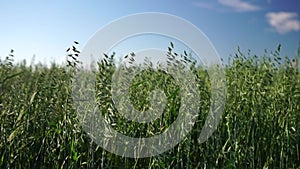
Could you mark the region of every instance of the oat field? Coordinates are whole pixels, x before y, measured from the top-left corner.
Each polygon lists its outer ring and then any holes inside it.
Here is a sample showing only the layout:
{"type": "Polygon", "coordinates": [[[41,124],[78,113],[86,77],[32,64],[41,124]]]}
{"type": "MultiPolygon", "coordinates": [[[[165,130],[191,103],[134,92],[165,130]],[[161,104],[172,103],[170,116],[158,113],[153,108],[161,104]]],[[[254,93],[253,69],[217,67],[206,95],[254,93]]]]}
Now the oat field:
{"type": "MultiPolygon", "coordinates": [[[[73,78],[77,71],[82,68],[78,58],[80,54],[75,43],[67,53],[66,65],[53,64],[48,67],[41,64],[27,66],[23,63],[15,63],[13,51],[5,58],[0,61],[0,168],[147,168],[260,168],[300,168],[300,75],[298,67],[292,67],[292,62],[297,62],[300,56],[284,57],[280,56],[280,46],[273,52],[260,56],[249,53],[245,54],[238,50],[225,67],[227,93],[225,110],[218,128],[206,142],[200,144],[197,140],[209,109],[210,103],[210,81],[206,70],[187,58],[186,52],[182,52],[183,60],[178,62],[184,63],[188,62],[192,65],[191,70],[196,75],[199,94],[201,96],[199,114],[194,127],[187,137],[172,149],[160,155],[142,159],[127,158],[110,153],[94,143],[83,129],[77,117],[77,113],[73,106],[72,89],[73,78]]],[[[111,54],[98,61],[98,68],[95,68],[96,75],[96,96],[101,112],[117,131],[132,137],[148,137],[164,132],[176,118],[180,105],[180,89],[171,76],[161,71],[150,69],[135,77],[130,87],[130,96],[131,102],[137,110],[144,110],[149,108],[150,102],[147,96],[153,89],[159,88],[164,91],[167,99],[167,105],[162,117],[148,124],[129,122],[122,118],[115,108],[111,98],[111,80],[116,67],[115,55],[111,54]]],[[[166,54],[177,57],[170,46],[166,54]]]]}

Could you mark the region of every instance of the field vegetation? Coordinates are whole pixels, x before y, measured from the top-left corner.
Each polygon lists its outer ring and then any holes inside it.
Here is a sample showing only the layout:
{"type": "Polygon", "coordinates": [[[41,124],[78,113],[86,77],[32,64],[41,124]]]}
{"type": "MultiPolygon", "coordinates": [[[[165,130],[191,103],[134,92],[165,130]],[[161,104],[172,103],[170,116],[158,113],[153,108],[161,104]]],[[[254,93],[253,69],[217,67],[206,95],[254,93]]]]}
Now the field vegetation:
{"type": "MultiPolygon", "coordinates": [[[[73,106],[72,85],[76,72],[82,68],[78,58],[80,54],[75,43],[67,52],[66,65],[53,64],[49,67],[39,64],[26,66],[26,63],[15,63],[13,50],[7,57],[0,61],[0,168],[162,168],[300,168],[300,75],[298,67],[292,66],[300,57],[300,53],[293,58],[284,57],[280,56],[280,45],[274,52],[266,53],[262,56],[257,56],[250,53],[246,55],[238,49],[236,53],[225,67],[227,93],[225,110],[218,128],[206,142],[200,144],[197,140],[209,110],[211,93],[209,76],[204,67],[196,65],[185,52],[178,54],[173,51],[173,44],[165,53],[171,57],[179,57],[178,64],[190,63],[190,70],[196,75],[200,98],[199,105],[199,114],[194,127],[187,137],[172,149],[160,155],[142,159],[127,158],[113,154],[103,149],[92,141],[77,118],[77,113],[73,106]]],[[[167,105],[162,117],[148,124],[126,121],[118,112],[111,98],[112,77],[117,67],[115,55],[111,54],[98,61],[98,67],[93,69],[96,73],[96,98],[102,114],[106,117],[108,122],[118,131],[131,137],[149,137],[163,132],[176,120],[180,104],[180,88],[168,73],[150,68],[135,77],[130,87],[130,99],[135,108],[140,111],[148,109],[151,105],[148,95],[153,89],[160,89],[164,91],[167,99],[167,105]]]]}

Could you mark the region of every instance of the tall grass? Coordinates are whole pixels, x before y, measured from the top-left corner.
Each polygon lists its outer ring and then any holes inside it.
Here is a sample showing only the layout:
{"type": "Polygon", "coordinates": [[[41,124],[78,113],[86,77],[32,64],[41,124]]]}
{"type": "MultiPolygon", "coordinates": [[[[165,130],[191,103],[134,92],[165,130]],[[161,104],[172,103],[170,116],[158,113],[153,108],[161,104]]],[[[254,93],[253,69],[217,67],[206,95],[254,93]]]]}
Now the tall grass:
{"type": "MultiPolygon", "coordinates": [[[[209,76],[204,68],[195,66],[192,70],[196,75],[201,100],[199,100],[199,116],[192,131],[188,136],[172,149],[160,155],[152,157],[139,159],[126,158],[112,154],[93,143],[78,121],[71,96],[73,77],[80,65],[78,58],[79,52],[74,44],[67,53],[68,58],[67,65],[63,66],[53,64],[49,67],[41,65],[31,65],[27,67],[24,63],[14,64],[13,50],[8,57],[0,62],[0,168],[7,168],[300,168],[300,155],[299,151],[300,135],[299,129],[300,123],[300,75],[298,69],[290,66],[290,59],[280,57],[280,48],[270,55],[266,53],[263,57],[244,55],[239,49],[226,68],[227,90],[226,107],[217,130],[206,142],[199,144],[197,140],[209,109],[210,89],[209,76]]],[[[96,82],[97,99],[102,112],[115,129],[129,136],[146,137],[161,133],[176,119],[178,110],[180,106],[180,89],[171,77],[164,72],[151,69],[143,72],[135,77],[130,88],[131,102],[137,110],[146,110],[151,106],[148,94],[154,89],[160,88],[165,92],[168,103],[162,117],[149,124],[144,124],[126,121],[115,108],[111,99],[111,79],[116,67],[113,54],[98,62],[97,78],[96,82]]],[[[174,52],[168,51],[169,56],[175,56],[174,52]]]]}

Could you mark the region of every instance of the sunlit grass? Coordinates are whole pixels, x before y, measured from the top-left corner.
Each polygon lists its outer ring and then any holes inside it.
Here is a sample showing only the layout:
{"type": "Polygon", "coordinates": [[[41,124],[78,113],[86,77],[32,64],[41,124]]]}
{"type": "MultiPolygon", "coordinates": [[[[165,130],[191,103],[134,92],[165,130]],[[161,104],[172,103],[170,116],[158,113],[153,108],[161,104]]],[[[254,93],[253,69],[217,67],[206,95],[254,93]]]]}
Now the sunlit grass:
{"type": "MultiPolygon", "coordinates": [[[[299,150],[300,136],[300,75],[298,69],[290,66],[290,59],[280,57],[280,47],[270,56],[259,57],[250,55],[246,56],[238,50],[237,54],[226,67],[227,89],[226,107],[221,121],[216,132],[206,142],[199,144],[197,140],[209,109],[210,83],[208,75],[204,68],[194,66],[193,70],[197,77],[199,92],[201,97],[200,104],[199,116],[193,130],[188,137],[172,149],[158,156],[140,159],[125,158],[115,155],[104,150],[93,142],[82,129],[72,105],[73,100],[71,96],[73,75],[81,67],[77,59],[79,52],[74,46],[68,50],[68,60],[66,66],[59,66],[54,64],[48,68],[42,65],[32,65],[27,67],[23,64],[14,64],[13,50],[8,57],[0,62],[0,168],[299,168],[300,164],[299,150]]],[[[98,102],[103,114],[107,114],[111,125],[120,132],[129,136],[146,137],[161,133],[176,119],[178,109],[180,105],[180,90],[171,77],[163,72],[150,69],[135,77],[130,87],[130,96],[132,104],[139,110],[147,110],[150,106],[148,95],[153,89],[160,88],[166,93],[168,105],[162,117],[147,125],[128,121],[122,118],[112,103],[110,86],[111,78],[116,68],[113,55],[98,63],[97,78],[97,93],[98,102]]]]}

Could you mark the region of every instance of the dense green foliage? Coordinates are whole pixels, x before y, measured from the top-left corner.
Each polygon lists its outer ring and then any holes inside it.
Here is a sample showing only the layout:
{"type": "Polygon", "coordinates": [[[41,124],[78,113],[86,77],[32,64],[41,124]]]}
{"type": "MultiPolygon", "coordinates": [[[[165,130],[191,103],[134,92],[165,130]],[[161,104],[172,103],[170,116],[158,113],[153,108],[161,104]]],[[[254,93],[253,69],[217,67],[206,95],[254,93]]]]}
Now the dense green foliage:
{"type": "MultiPolygon", "coordinates": [[[[83,130],[77,118],[72,103],[72,85],[74,74],[81,67],[77,59],[79,52],[74,45],[68,52],[67,66],[59,66],[54,64],[49,67],[41,65],[31,65],[27,68],[24,63],[13,64],[13,52],[4,60],[0,61],[0,168],[7,168],[300,168],[300,76],[298,68],[292,67],[288,58],[282,59],[279,54],[280,48],[269,56],[246,56],[239,51],[230,63],[226,66],[227,90],[226,106],[220,124],[212,137],[202,144],[196,142],[210,106],[210,81],[206,70],[199,66],[192,69],[198,78],[198,85],[201,98],[199,116],[192,132],[179,144],[169,151],[154,157],[138,159],[127,158],[115,155],[104,150],[93,142],[83,130]]],[[[113,56],[106,57],[98,63],[96,90],[101,113],[107,115],[108,120],[115,129],[129,136],[146,137],[161,133],[176,119],[178,109],[180,105],[179,89],[170,76],[161,71],[150,70],[136,76],[130,88],[130,96],[132,104],[139,110],[147,109],[150,105],[148,94],[154,89],[161,88],[166,94],[168,104],[162,118],[148,124],[129,123],[118,114],[111,100],[111,79],[116,67],[113,56]]],[[[171,49],[167,54],[175,56],[171,49]]]]}

